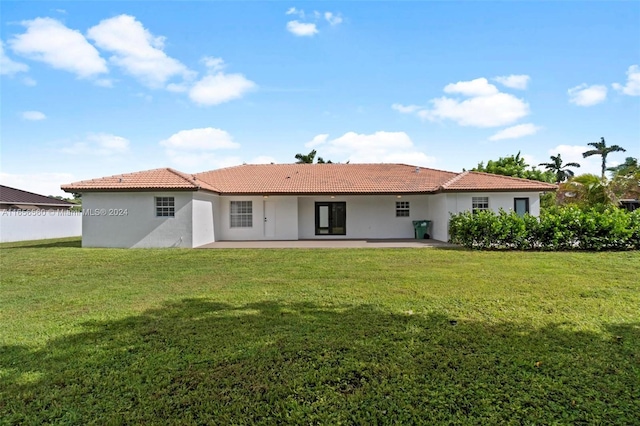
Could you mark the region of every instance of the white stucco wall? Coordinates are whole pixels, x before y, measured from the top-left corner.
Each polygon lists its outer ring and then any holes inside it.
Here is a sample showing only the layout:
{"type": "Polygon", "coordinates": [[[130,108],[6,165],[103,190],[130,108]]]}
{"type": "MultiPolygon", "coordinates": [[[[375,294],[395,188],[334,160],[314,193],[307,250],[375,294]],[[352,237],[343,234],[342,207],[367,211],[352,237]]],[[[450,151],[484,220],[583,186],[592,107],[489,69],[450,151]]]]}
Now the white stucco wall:
{"type": "Polygon", "coordinates": [[[68,210],[0,210],[0,242],[9,242],[33,240],[59,238],[80,236],[82,233],[82,213],[78,212],[72,212],[68,210]]]}
{"type": "Polygon", "coordinates": [[[448,230],[449,208],[456,208],[456,205],[451,206],[446,194],[436,194],[429,197],[428,214],[430,220],[432,220],[431,228],[432,232],[432,238],[441,241],[448,241],[448,230]]]}
{"type": "Polygon", "coordinates": [[[540,212],[540,198],[538,192],[510,192],[506,193],[494,192],[466,192],[464,193],[448,193],[432,195],[430,199],[429,212],[430,216],[433,217],[433,238],[442,241],[448,241],[449,237],[448,228],[450,213],[454,214],[472,210],[472,197],[489,197],[489,209],[497,213],[501,208],[507,212],[513,210],[515,198],[529,198],[529,213],[535,216],[539,216],[540,212]]]}
{"type": "Polygon", "coordinates": [[[539,216],[540,211],[539,192],[511,192],[507,193],[491,192],[478,192],[476,193],[451,193],[446,195],[450,199],[449,207],[456,206],[451,211],[456,213],[471,210],[473,197],[489,197],[489,209],[497,213],[501,208],[506,211],[512,211],[514,207],[514,198],[529,198],[530,215],[539,216]]]}
{"type": "Polygon", "coordinates": [[[192,246],[195,247],[214,242],[215,240],[215,232],[214,219],[215,205],[219,197],[215,195],[195,192],[197,193],[193,193],[192,218],[192,246]]]}
{"type": "Polygon", "coordinates": [[[428,195],[406,195],[399,199],[392,195],[364,195],[360,196],[336,196],[332,199],[328,196],[306,197],[298,197],[298,233],[300,239],[354,239],[366,239],[414,238],[413,220],[431,220],[428,216],[428,195]],[[346,235],[315,235],[315,202],[342,202],[346,202],[346,235]],[[396,217],[396,201],[410,201],[410,217],[396,217]]]}
{"type": "Polygon", "coordinates": [[[218,202],[218,206],[216,210],[217,218],[215,225],[216,240],[226,240],[231,241],[236,240],[298,240],[298,207],[297,196],[270,196],[266,199],[261,196],[220,196],[218,202]],[[230,228],[230,201],[252,201],[253,221],[251,228],[230,228]],[[265,236],[265,203],[273,203],[275,210],[274,218],[268,218],[275,221],[275,231],[274,236],[265,236]]]}
{"type": "Polygon", "coordinates": [[[83,203],[82,243],[83,247],[113,247],[132,248],[155,247],[192,247],[192,202],[193,192],[144,192],[84,193],[82,197],[83,203]],[[175,217],[156,217],[155,197],[175,197],[175,217]],[[86,214],[88,212],[98,213],[94,215],[86,214]],[[126,215],[120,213],[126,210],[126,215]],[[109,216],[109,212],[116,213],[109,216]]]}
{"type": "Polygon", "coordinates": [[[123,192],[117,193],[83,193],[82,241],[83,247],[195,247],[216,241],[229,240],[254,240],[341,239],[371,239],[414,238],[413,220],[432,220],[430,232],[433,239],[448,241],[448,225],[450,214],[471,210],[473,196],[489,196],[489,208],[497,212],[501,208],[508,211],[513,209],[514,198],[529,198],[530,214],[538,216],[540,211],[539,194],[531,192],[511,193],[454,193],[396,196],[324,196],[222,196],[201,192],[123,192]],[[346,202],[346,235],[315,235],[315,202],[346,202]],[[253,211],[253,222],[250,228],[230,228],[230,201],[252,201],[253,211]],[[175,198],[175,217],[155,217],[155,197],[168,196],[175,198]],[[396,201],[410,201],[410,217],[395,217],[396,201]],[[265,224],[265,202],[273,206],[269,219],[271,235],[267,235],[265,224]]]}

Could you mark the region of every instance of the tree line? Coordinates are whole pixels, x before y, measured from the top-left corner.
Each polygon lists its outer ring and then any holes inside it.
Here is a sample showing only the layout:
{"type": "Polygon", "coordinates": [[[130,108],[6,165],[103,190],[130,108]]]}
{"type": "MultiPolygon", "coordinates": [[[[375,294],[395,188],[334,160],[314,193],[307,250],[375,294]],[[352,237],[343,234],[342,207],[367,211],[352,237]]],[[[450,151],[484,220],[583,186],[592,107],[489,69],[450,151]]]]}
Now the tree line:
{"type": "Polygon", "coordinates": [[[591,207],[599,205],[619,205],[621,199],[640,199],[640,169],[637,158],[627,157],[623,163],[614,167],[607,167],[607,161],[609,154],[617,152],[626,152],[626,149],[618,145],[607,145],[606,140],[603,136],[600,141],[587,143],[592,148],[582,153],[583,158],[594,156],[601,156],[601,175],[588,174],[576,175],[572,169],[580,168],[580,164],[576,162],[564,163],[560,153],[550,156],[550,161],[537,164],[544,169],[531,168],[521,156],[519,151],[515,156],[502,157],[495,161],[490,159],[486,165],[482,162],[471,170],[558,184],[558,191],[553,194],[548,194],[543,197],[543,206],[558,205],[573,205],[587,207],[591,207]],[[611,172],[611,179],[607,179],[606,171],[611,172]]]}

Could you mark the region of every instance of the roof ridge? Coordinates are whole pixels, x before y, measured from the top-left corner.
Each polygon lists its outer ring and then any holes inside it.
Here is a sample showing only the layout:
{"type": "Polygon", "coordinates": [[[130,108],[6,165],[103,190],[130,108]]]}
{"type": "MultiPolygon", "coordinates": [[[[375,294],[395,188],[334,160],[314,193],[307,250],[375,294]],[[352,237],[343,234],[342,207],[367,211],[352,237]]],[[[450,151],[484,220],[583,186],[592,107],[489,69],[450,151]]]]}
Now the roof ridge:
{"type": "Polygon", "coordinates": [[[187,174],[178,170],[168,167],[164,168],[170,172],[192,184],[197,187],[199,187],[199,186],[195,181],[193,175],[190,176],[187,174]]]}
{"type": "Polygon", "coordinates": [[[541,181],[534,179],[530,179],[513,176],[495,174],[493,173],[474,171],[468,171],[466,172],[477,174],[493,176],[500,176],[504,178],[507,178],[512,180],[530,182],[537,182],[549,185],[555,186],[557,185],[547,182],[541,181]]]}
{"type": "Polygon", "coordinates": [[[445,189],[465,176],[469,174],[469,171],[464,171],[462,172],[453,177],[447,181],[440,185],[439,189],[445,189]]]}
{"type": "MultiPolygon", "coordinates": [[[[167,167],[166,169],[170,172],[184,179],[188,182],[193,185],[198,189],[204,189],[216,192],[221,192],[219,189],[212,185],[204,179],[198,179],[196,175],[200,174],[200,173],[192,174],[188,174],[177,170],[172,168],[167,167]]],[[[208,172],[201,172],[206,173],[208,172]]]]}

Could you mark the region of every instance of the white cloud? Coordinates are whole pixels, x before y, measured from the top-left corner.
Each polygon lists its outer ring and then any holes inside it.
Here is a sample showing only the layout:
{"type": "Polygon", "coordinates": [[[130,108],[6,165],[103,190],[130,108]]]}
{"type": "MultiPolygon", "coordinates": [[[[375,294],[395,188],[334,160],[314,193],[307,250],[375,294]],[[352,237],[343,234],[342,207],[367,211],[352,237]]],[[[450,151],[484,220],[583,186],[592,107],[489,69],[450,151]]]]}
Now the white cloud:
{"type": "Polygon", "coordinates": [[[498,93],[498,89],[493,85],[488,83],[487,78],[479,78],[469,81],[461,81],[454,84],[448,84],[444,89],[444,93],[455,93],[467,96],[484,96],[496,94],[498,93]]]}
{"type": "Polygon", "coordinates": [[[606,86],[600,85],[595,85],[589,86],[586,84],[582,84],[568,90],[569,98],[569,102],[579,106],[592,106],[602,102],[606,99],[607,94],[607,90],[606,86]]]}
{"type": "Polygon", "coordinates": [[[285,14],[288,15],[296,15],[303,19],[305,18],[305,14],[303,10],[299,10],[294,7],[292,7],[288,9],[285,14]]]}
{"type": "Polygon", "coordinates": [[[328,135],[322,134],[317,136],[305,145],[306,147],[317,146],[324,159],[330,159],[335,162],[370,163],[404,163],[425,166],[435,163],[435,159],[421,152],[417,151],[410,137],[404,132],[391,132],[379,131],[372,134],[358,134],[354,132],[349,132],[335,139],[329,140],[328,135]]]}
{"type": "Polygon", "coordinates": [[[15,53],[31,59],[43,62],[55,68],[72,72],[81,78],[85,78],[108,72],[105,59],[101,58],[97,50],[91,45],[79,31],[68,28],[60,22],[51,18],[35,18],[37,19],[21,22],[28,29],[24,34],[18,35],[8,42],[15,53]]]}
{"type": "Polygon", "coordinates": [[[247,79],[241,74],[226,74],[219,72],[213,75],[207,75],[197,82],[189,91],[189,96],[191,100],[201,105],[215,105],[239,98],[249,91],[254,89],[258,86],[252,81],[247,79]]]}
{"type": "Polygon", "coordinates": [[[343,19],[339,14],[337,15],[331,12],[324,12],[324,17],[328,23],[332,26],[334,26],[338,25],[343,22],[343,19]]]}
{"type": "Polygon", "coordinates": [[[25,64],[13,61],[5,54],[4,49],[4,45],[1,39],[0,41],[0,74],[12,76],[18,73],[23,72],[27,72],[30,68],[25,64]]]}
{"type": "Polygon", "coordinates": [[[68,197],[71,195],[60,190],[60,185],[68,183],[76,180],[72,174],[68,173],[51,173],[47,172],[28,174],[15,174],[0,172],[0,182],[4,185],[14,188],[23,190],[46,196],[52,195],[68,197]]]}
{"type": "Polygon", "coordinates": [[[535,134],[541,128],[530,123],[526,123],[509,127],[498,132],[488,139],[492,141],[508,139],[514,139],[535,134]]]}
{"type": "Polygon", "coordinates": [[[431,100],[434,109],[418,111],[418,115],[422,118],[431,120],[450,119],[462,126],[485,127],[494,127],[508,125],[529,114],[529,105],[524,101],[506,93],[497,93],[485,96],[479,96],[461,101],[456,99],[444,97],[431,100]]]}
{"type": "Polygon", "coordinates": [[[135,17],[128,15],[120,15],[102,21],[97,25],[89,29],[87,33],[88,38],[94,41],[98,47],[113,53],[110,61],[120,67],[126,72],[132,75],[148,87],[155,88],[163,87],[170,78],[180,76],[185,79],[192,79],[195,74],[179,61],[166,55],[164,51],[164,37],[152,35],[135,17]]]}
{"type": "Polygon", "coordinates": [[[288,22],[286,26],[287,30],[293,34],[297,36],[312,36],[318,33],[318,31],[315,23],[302,23],[296,20],[288,22]]]}
{"type": "Polygon", "coordinates": [[[527,89],[530,78],[528,75],[511,75],[507,76],[498,76],[493,79],[498,82],[507,87],[515,89],[523,90],[527,89]]]}
{"type": "Polygon", "coordinates": [[[207,152],[205,153],[195,153],[169,150],[166,152],[169,164],[181,171],[196,172],[211,170],[243,164],[243,162],[241,158],[237,156],[221,156],[216,153],[207,152]]]}
{"type": "Polygon", "coordinates": [[[401,113],[413,113],[421,109],[423,107],[416,105],[404,105],[396,103],[395,103],[390,107],[395,110],[401,113]]]}
{"type": "Polygon", "coordinates": [[[469,81],[461,81],[449,84],[444,89],[445,93],[460,95],[469,99],[464,99],[445,96],[429,100],[433,108],[429,109],[414,105],[393,104],[392,108],[402,113],[414,113],[423,119],[434,121],[447,119],[453,121],[462,126],[485,127],[493,127],[509,125],[526,116],[530,113],[529,106],[525,101],[510,94],[500,92],[495,85],[490,84],[486,78],[480,78],[469,81]]]}
{"type": "Polygon", "coordinates": [[[206,128],[198,128],[179,131],[168,138],[160,142],[161,145],[169,149],[192,151],[209,151],[223,149],[232,149],[239,148],[240,144],[234,143],[230,134],[223,130],[215,128],[208,127],[206,128]]]}
{"type": "MultiPolygon", "coordinates": [[[[575,145],[559,145],[547,151],[549,155],[554,155],[561,154],[563,163],[576,162],[582,166],[578,169],[571,169],[578,174],[584,174],[588,173],[600,175],[601,171],[601,157],[597,156],[591,156],[583,159],[582,153],[592,149],[592,147],[575,145]]],[[[540,162],[549,162],[548,158],[540,162]]]]}
{"type": "Polygon", "coordinates": [[[615,83],[612,85],[614,89],[623,93],[630,96],[640,96],[640,67],[637,65],[633,65],[628,68],[627,73],[627,83],[623,86],[618,83],[615,83]]]}
{"type": "Polygon", "coordinates": [[[312,139],[312,140],[306,143],[305,142],[305,147],[310,148],[320,145],[326,142],[329,136],[329,134],[320,134],[316,136],[312,139]]]}
{"type": "Polygon", "coordinates": [[[300,37],[309,37],[313,36],[319,32],[318,25],[323,24],[325,20],[330,26],[336,26],[342,23],[343,19],[340,13],[336,13],[328,11],[322,12],[322,13],[316,10],[309,14],[305,14],[304,10],[291,7],[284,13],[287,15],[293,15],[298,17],[298,19],[287,22],[286,29],[293,34],[300,37]]]}
{"type": "Polygon", "coordinates": [[[226,65],[223,59],[222,58],[210,57],[203,57],[202,61],[210,72],[215,72],[220,71],[226,67],[226,65]]]}
{"type": "Polygon", "coordinates": [[[22,113],[22,117],[24,120],[35,121],[45,120],[47,116],[43,113],[39,111],[26,111],[22,113]]]}
{"type": "Polygon", "coordinates": [[[75,155],[85,155],[108,156],[127,153],[129,151],[130,143],[126,138],[110,134],[102,133],[88,134],[84,141],[78,142],[69,147],[62,149],[64,153],[75,155]]]}
{"type": "Polygon", "coordinates": [[[223,150],[236,149],[241,146],[237,143],[233,142],[231,135],[225,131],[220,129],[208,127],[209,128],[199,128],[179,131],[168,138],[160,142],[160,145],[166,148],[166,154],[169,159],[170,163],[181,169],[192,170],[208,170],[242,164],[241,158],[237,156],[224,156],[219,154],[218,151],[223,150]]]}
{"type": "Polygon", "coordinates": [[[37,85],[37,81],[35,79],[28,77],[26,77],[22,79],[22,81],[24,85],[32,87],[37,85]]]}

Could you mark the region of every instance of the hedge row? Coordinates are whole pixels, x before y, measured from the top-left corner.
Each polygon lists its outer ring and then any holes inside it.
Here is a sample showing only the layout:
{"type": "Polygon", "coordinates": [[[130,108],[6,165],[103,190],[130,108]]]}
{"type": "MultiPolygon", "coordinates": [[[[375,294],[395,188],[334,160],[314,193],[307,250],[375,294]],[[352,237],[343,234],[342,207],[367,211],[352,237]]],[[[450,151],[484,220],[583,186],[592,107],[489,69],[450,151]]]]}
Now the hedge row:
{"type": "Polygon", "coordinates": [[[553,207],[542,212],[539,218],[529,215],[520,216],[513,212],[506,213],[503,209],[498,213],[483,211],[476,213],[466,212],[450,216],[450,242],[470,248],[481,249],[548,250],[640,250],[640,209],[632,212],[613,207],[600,212],[596,209],[582,210],[576,207],[553,207]]]}

